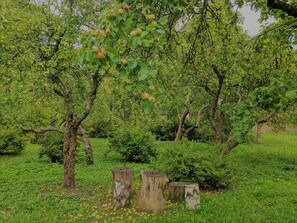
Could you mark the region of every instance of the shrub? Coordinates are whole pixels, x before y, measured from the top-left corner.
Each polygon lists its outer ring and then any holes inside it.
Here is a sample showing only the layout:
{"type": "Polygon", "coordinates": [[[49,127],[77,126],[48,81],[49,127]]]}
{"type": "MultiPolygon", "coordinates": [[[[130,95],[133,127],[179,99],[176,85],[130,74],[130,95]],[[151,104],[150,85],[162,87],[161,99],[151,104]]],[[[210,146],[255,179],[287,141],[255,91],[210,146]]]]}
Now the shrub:
{"type": "Polygon", "coordinates": [[[90,122],[86,125],[86,129],[89,136],[93,138],[105,138],[109,137],[112,131],[113,126],[111,123],[111,121],[101,120],[97,120],[95,121],[90,122]]]}
{"type": "MultiPolygon", "coordinates": [[[[154,163],[154,167],[159,170],[166,173],[170,181],[177,181],[194,182],[199,183],[200,187],[204,189],[216,189],[228,187],[232,179],[233,173],[229,163],[224,159],[216,159],[211,153],[207,152],[201,152],[196,150],[198,149],[193,147],[193,143],[187,142],[183,142],[178,144],[172,144],[159,154],[157,158],[154,163]]],[[[203,147],[199,149],[205,150],[203,147]]]]}
{"type": "Polygon", "coordinates": [[[178,127],[178,125],[173,122],[169,121],[163,121],[155,124],[151,127],[151,131],[155,136],[157,140],[164,141],[173,141],[175,138],[178,127]]]}
{"type": "Polygon", "coordinates": [[[18,130],[12,129],[4,129],[0,131],[0,154],[11,154],[16,155],[20,153],[24,148],[25,146],[23,138],[22,139],[21,134],[18,130]]]}
{"type": "MultiPolygon", "coordinates": [[[[199,126],[191,130],[187,135],[187,139],[195,141],[209,143],[207,142],[212,142],[214,139],[214,132],[208,120],[206,119],[204,119],[200,121],[199,126]]],[[[186,122],[185,125],[187,129],[190,125],[186,122]]]]}
{"type": "Polygon", "coordinates": [[[52,133],[46,133],[48,134],[44,134],[38,141],[41,145],[41,149],[39,153],[39,156],[40,160],[43,156],[47,156],[51,161],[51,162],[62,163],[63,161],[63,144],[64,140],[63,139],[63,135],[52,133]]]}
{"type": "Polygon", "coordinates": [[[151,158],[156,156],[156,151],[154,148],[154,139],[153,135],[149,132],[147,132],[140,128],[136,128],[122,127],[115,131],[113,135],[110,139],[110,147],[111,151],[115,151],[119,153],[126,161],[131,162],[135,162],[146,163],[150,162],[151,158]]]}
{"type": "MultiPolygon", "coordinates": [[[[56,163],[63,163],[63,150],[64,138],[62,134],[52,133],[48,133],[41,135],[37,142],[42,145],[39,153],[39,157],[40,159],[45,156],[49,158],[51,162],[56,163]]],[[[77,147],[75,154],[75,161],[78,162],[82,161],[83,157],[82,151],[80,150],[79,149],[80,145],[78,142],[77,147]]]]}

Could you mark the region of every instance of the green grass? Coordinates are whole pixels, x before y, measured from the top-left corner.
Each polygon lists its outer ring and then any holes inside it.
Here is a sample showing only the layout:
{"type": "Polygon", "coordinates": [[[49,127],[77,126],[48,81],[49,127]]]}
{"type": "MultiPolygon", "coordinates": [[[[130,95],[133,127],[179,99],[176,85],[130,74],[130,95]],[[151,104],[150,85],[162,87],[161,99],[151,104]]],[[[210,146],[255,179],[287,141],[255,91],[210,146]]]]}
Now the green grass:
{"type": "MultiPolygon", "coordinates": [[[[88,166],[82,161],[76,165],[76,188],[68,192],[62,188],[63,174],[63,167],[59,164],[52,164],[44,159],[38,159],[39,145],[28,145],[22,154],[18,156],[0,156],[0,222],[31,222],[141,222],[237,222],[297,222],[297,136],[292,134],[264,134],[260,144],[246,145],[239,145],[230,155],[236,169],[236,173],[233,186],[228,190],[213,192],[202,192],[201,197],[201,209],[197,211],[189,211],[185,209],[183,203],[168,203],[168,209],[165,213],[156,215],[138,212],[133,208],[118,210],[114,209],[111,204],[111,168],[118,166],[129,166],[135,169],[135,188],[139,190],[139,178],[140,170],[147,169],[149,165],[122,162],[105,155],[105,151],[108,149],[107,140],[97,139],[92,140],[95,153],[95,162],[94,166],[88,166]]],[[[164,143],[160,143],[158,147],[163,148],[164,143]]]]}

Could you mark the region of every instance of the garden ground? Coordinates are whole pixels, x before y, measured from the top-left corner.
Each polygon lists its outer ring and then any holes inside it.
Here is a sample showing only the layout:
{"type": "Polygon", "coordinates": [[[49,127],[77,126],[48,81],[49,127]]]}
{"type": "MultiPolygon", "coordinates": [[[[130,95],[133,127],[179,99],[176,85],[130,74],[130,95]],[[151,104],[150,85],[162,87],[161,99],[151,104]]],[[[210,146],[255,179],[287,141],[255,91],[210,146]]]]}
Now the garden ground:
{"type": "MultiPolygon", "coordinates": [[[[118,210],[111,206],[111,168],[118,166],[129,166],[134,168],[135,174],[135,189],[139,190],[139,175],[141,170],[150,168],[149,164],[126,163],[105,154],[108,149],[108,141],[104,139],[93,139],[95,165],[91,166],[86,166],[83,155],[76,166],[76,188],[69,191],[62,189],[63,175],[63,165],[54,163],[50,163],[45,159],[38,159],[39,145],[28,144],[25,150],[18,156],[0,156],[0,222],[10,223],[21,222],[125,222],[240,222],[297,222],[297,134],[269,133],[262,136],[260,144],[244,144],[239,146],[229,155],[236,171],[231,189],[219,191],[202,191],[201,196],[201,209],[197,211],[189,211],[185,209],[183,203],[168,203],[168,210],[164,213],[155,215],[136,211],[133,207],[135,196],[130,208],[118,210]]],[[[160,150],[164,143],[158,143],[160,150]]]]}

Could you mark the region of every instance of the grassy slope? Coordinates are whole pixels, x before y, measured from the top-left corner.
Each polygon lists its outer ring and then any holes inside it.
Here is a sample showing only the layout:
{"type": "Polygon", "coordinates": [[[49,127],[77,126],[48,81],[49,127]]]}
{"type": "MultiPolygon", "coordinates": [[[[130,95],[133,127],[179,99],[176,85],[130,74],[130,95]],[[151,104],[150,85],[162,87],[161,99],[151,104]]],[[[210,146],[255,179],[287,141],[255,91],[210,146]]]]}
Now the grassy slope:
{"type": "Polygon", "coordinates": [[[202,207],[198,212],[194,212],[185,210],[182,203],[168,203],[169,209],[165,214],[155,215],[136,212],[134,208],[122,210],[114,210],[111,204],[111,167],[127,165],[133,167],[135,171],[136,190],[139,186],[139,177],[140,170],[148,168],[148,165],[125,163],[106,157],[103,152],[107,150],[107,141],[100,139],[92,140],[95,151],[95,165],[88,167],[83,162],[77,163],[76,175],[77,187],[71,191],[64,191],[61,186],[63,169],[61,164],[50,164],[45,160],[39,160],[37,156],[39,147],[35,145],[28,145],[25,151],[20,156],[14,157],[0,157],[0,222],[105,222],[167,222],[275,222],[297,222],[297,136],[286,134],[268,134],[263,136],[262,143],[257,145],[242,145],[235,149],[231,156],[237,169],[237,174],[234,180],[234,186],[227,191],[212,193],[203,192],[201,196],[202,207]]]}

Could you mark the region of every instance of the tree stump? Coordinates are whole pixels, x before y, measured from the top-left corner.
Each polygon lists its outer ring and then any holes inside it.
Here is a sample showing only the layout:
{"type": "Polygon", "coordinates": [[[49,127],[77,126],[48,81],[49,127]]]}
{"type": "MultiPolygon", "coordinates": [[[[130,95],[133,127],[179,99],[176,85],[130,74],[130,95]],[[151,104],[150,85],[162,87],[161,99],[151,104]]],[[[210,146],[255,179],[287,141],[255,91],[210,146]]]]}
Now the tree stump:
{"type": "Polygon", "coordinates": [[[112,175],[113,179],[112,179],[113,199],[113,204],[118,207],[124,207],[128,206],[130,199],[130,198],[133,193],[133,184],[134,172],[132,168],[126,167],[117,167],[112,169],[112,175]]]}
{"type": "Polygon", "coordinates": [[[168,196],[169,200],[173,201],[184,200],[185,198],[185,185],[189,184],[190,183],[182,182],[171,182],[169,183],[168,192],[168,196]]]}
{"type": "Polygon", "coordinates": [[[197,184],[186,184],[185,187],[185,198],[186,208],[193,210],[200,208],[200,196],[199,185],[197,184]]]}
{"type": "Polygon", "coordinates": [[[138,198],[136,202],[136,209],[155,213],[163,211],[166,209],[165,201],[164,196],[164,190],[168,182],[168,179],[165,173],[163,173],[152,171],[147,170],[141,172],[141,190],[138,196],[138,198]]]}

